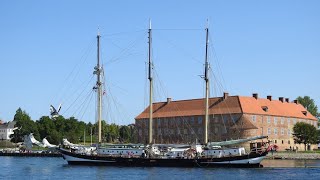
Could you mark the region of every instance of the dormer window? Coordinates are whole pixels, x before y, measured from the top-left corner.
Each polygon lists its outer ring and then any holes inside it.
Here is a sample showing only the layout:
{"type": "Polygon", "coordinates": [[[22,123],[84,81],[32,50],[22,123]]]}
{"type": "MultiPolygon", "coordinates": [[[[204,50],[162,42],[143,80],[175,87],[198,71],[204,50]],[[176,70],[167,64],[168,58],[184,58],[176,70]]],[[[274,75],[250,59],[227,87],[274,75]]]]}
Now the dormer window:
{"type": "Polygon", "coordinates": [[[268,112],[268,107],[267,106],[263,106],[261,107],[263,111],[268,112]]]}
{"type": "Polygon", "coordinates": [[[302,112],[306,117],[307,115],[307,111],[302,111],[302,112]]]}

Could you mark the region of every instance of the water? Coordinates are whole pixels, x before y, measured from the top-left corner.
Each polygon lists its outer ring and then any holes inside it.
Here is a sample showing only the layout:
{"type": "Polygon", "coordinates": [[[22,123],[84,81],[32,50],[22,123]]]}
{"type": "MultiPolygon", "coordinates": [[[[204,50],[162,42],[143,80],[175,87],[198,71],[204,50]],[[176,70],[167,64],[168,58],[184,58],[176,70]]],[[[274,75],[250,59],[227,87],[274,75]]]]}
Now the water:
{"type": "Polygon", "coordinates": [[[111,167],[89,166],[73,166],[69,165],[61,158],[39,157],[6,157],[0,156],[0,179],[53,179],[131,179],[159,179],[163,180],[172,179],[230,179],[294,179],[320,179],[320,160],[264,160],[263,163],[265,167],[263,168],[250,169],[232,168],[144,168],[134,167],[130,168],[124,167],[111,167]]]}

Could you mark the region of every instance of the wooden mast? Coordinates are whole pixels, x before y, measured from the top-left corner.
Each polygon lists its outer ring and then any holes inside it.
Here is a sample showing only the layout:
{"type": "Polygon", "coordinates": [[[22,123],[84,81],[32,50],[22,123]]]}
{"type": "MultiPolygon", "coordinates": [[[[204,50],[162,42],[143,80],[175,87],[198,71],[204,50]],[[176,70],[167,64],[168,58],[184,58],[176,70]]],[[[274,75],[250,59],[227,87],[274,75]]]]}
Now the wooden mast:
{"type": "Polygon", "coordinates": [[[148,73],[148,78],[150,83],[149,90],[149,134],[148,143],[151,144],[153,139],[152,124],[153,116],[152,118],[153,109],[152,100],[153,90],[153,86],[152,69],[152,62],[151,58],[152,54],[151,46],[152,42],[151,21],[149,23],[148,37],[149,41],[148,42],[149,46],[148,53],[148,64],[149,68],[148,73]]]}
{"type": "Polygon", "coordinates": [[[209,45],[208,34],[209,32],[208,27],[204,30],[206,30],[206,42],[205,59],[205,72],[204,79],[206,84],[205,95],[205,113],[204,130],[204,143],[207,144],[208,142],[208,124],[209,118],[208,114],[209,104],[209,81],[208,72],[209,68],[208,59],[208,43],[209,45]]]}
{"type": "Polygon", "coordinates": [[[98,32],[97,39],[97,66],[93,69],[95,69],[94,74],[98,75],[97,76],[97,80],[96,85],[98,99],[97,104],[97,111],[98,129],[98,143],[101,144],[101,128],[102,110],[102,90],[101,75],[100,58],[100,32],[98,32]]]}

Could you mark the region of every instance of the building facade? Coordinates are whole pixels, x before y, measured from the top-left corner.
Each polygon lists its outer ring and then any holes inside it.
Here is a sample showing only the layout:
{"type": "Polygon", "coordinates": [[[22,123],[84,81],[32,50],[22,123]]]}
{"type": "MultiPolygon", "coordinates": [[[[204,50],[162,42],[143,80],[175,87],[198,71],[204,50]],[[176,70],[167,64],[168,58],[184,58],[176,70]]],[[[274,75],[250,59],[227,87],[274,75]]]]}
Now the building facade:
{"type": "MultiPolygon", "coordinates": [[[[222,141],[264,135],[268,136],[268,140],[279,147],[279,150],[292,149],[304,150],[304,145],[295,144],[292,136],[293,130],[293,126],[298,122],[305,122],[317,127],[318,122],[316,118],[312,115],[300,104],[296,101],[290,102],[288,98],[281,97],[274,101],[270,95],[266,98],[259,98],[257,94],[253,94],[252,97],[236,96],[229,96],[227,92],[221,97],[209,98],[209,114],[208,141],[222,141]]],[[[205,103],[204,99],[197,99],[173,101],[169,97],[166,102],[153,103],[153,135],[154,143],[186,143],[203,142],[204,132],[204,125],[205,103]]],[[[140,143],[146,143],[148,138],[149,106],[144,111],[135,118],[137,133],[137,138],[140,143]]],[[[310,145],[310,149],[316,148],[316,145],[310,145]]],[[[249,147],[251,143],[247,143],[243,146],[249,147]]]]}
{"type": "Polygon", "coordinates": [[[14,121],[10,121],[12,122],[2,123],[0,125],[0,140],[8,140],[12,139],[10,137],[10,135],[14,134],[15,127],[14,129],[15,122],[14,121]]]}

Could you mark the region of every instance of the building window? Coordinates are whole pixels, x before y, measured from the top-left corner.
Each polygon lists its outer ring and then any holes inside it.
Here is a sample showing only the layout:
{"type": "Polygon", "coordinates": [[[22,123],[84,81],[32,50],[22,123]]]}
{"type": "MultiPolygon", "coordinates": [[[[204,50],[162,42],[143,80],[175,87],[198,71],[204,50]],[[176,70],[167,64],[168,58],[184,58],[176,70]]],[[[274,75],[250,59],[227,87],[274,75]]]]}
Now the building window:
{"type": "Polygon", "coordinates": [[[282,140],[282,144],[284,144],[284,140],[282,140]]]}
{"type": "Polygon", "coordinates": [[[284,130],[285,129],[281,128],[281,135],[284,135],[284,130]]]}
{"type": "Polygon", "coordinates": [[[291,133],[290,128],[289,130],[288,128],[287,133],[290,137],[291,133]]]}
{"type": "Polygon", "coordinates": [[[215,133],[218,133],[219,131],[218,127],[215,127],[215,133]]]}
{"type": "Polygon", "coordinates": [[[256,115],[252,115],[252,121],[255,122],[256,122],[256,115]]]}
{"type": "Polygon", "coordinates": [[[268,128],[268,132],[267,132],[269,136],[271,133],[271,128],[268,128]]]}
{"type": "Polygon", "coordinates": [[[296,119],[293,119],[293,124],[296,124],[296,119]]]}
{"type": "Polygon", "coordinates": [[[288,140],[288,144],[290,144],[290,140],[288,140]]]}
{"type": "Polygon", "coordinates": [[[190,119],[190,124],[194,124],[194,120],[195,122],[193,115],[190,119]]]}
{"type": "Polygon", "coordinates": [[[284,124],[284,119],[285,118],[281,117],[281,124],[284,124]]]}
{"type": "Polygon", "coordinates": [[[288,126],[290,123],[290,118],[288,118],[287,120],[288,126]]]}
{"type": "Polygon", "coordinates": [[[268,115],[267,119],[267,123],[270,124],[271,123],[271,119],[268,115]]]}
{"type": "Polygon", "coordinates": [[[277,140],[275,140],[275,143],[277,143],[277,140]]]}
{"type": "Polygon", "coordinates": [[[202,128],[198,128],[198,134],[201,135],[202,133],[202,128]]]}
{"type": "Polygon", "coordinates": [[[278,132],[277,128],[274,128],[274,134],[277,135],[278,133],[278,132]]]}
{"type": "Polygon", "coordinates": [[[274,117],[274,123],[276,126],[277,122],[277,117],[274,117]]]}
{"type": "Polygon", "coordinates": [[[202,116],[199,116],[198,119],[198,124],[202,124],[202,116]]]}

